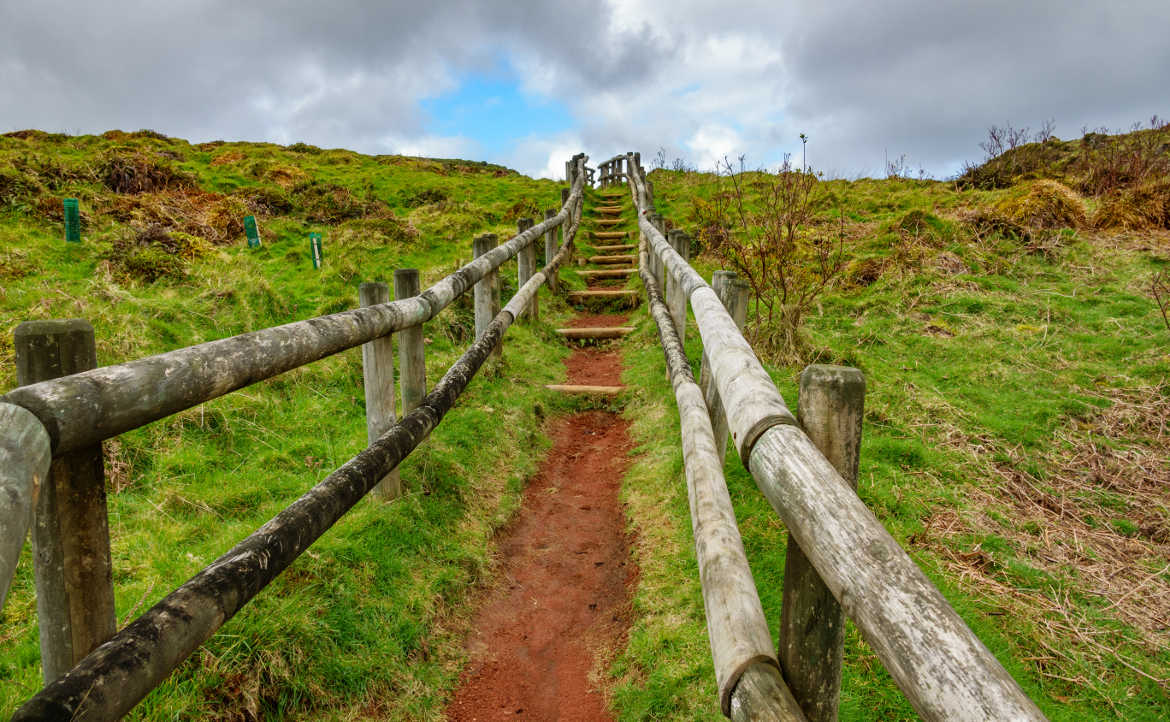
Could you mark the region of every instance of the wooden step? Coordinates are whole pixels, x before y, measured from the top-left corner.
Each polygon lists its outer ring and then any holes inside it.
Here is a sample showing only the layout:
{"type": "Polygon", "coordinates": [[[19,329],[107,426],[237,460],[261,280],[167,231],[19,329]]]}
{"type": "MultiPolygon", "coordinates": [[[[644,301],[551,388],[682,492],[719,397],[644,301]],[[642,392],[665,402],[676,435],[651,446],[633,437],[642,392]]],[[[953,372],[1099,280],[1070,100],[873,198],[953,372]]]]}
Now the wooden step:
{"type": "Polygon", "coordinates": [[[568,300],[573,303],[584,303],[593,300],[618,300],[623,299],[631,301],[635,301],[639,298],[638,291],[631,289],[607,289],[601,290],[572,291],[568,295],[568,300]]]}
{"type": "Polygon", "coordinates": [[[620,338],[634,331],[634,327],[621,326],[617,327],[594,327],[560,328],[555,331],[565,338],[578,340],[583,339],[609,339],[620,338]]]}
{"type": "Polygon", "coordinates": [[[597,194],[599,198],[608,199],[618,199],[626,197],[627,193],[623,191],[611,192],[602,192],[597,194]]]}
{"type": "Polygon", "coordinates": [[[599,255],[592,256],[587,259],[589,263],[607,264],[628,263],[634,263],[638,259],[633,255],[599,255]]]}
{"type": "Polygon", "coordinates": [[[618,225],[624,222],[622,219],[597,219],[593,221],[596,225],[607,226],[611,226],[618,225]]]}
{"type": "Polygon", "coordinates": [[[615,395],[619,394],[625,390],[624,386],[581,385],[551,384],[544,387],[547,389],[564,393],[592,395],[615,395]]]}
{"type": "Polygon", "coordinates": [[[582,270],[577,273],[587,279],[605,279],[624,278],[637,274],[637,269],[631,268],[623,268],[619,269],[611,268],[596,270],[582,270]]]}
{"type": "Polygon", "coordinates": [[[601,253],[606,253],[626,251],[631,251],[635,250],[636,246],[635,244],[622,244],[620,245],[603,245],[594,246],[594,251],[601,253]]]}
{"type": "Polygon", "coordinates": [[[593,209],[603,213],[618,213],[622,212],[623,208],[622,206],[598,206],[593,209]]]}
{"type": "Polygon", "coordinates": [[[630,235],[628,231],[593,231],[592,236],[597,239],[615,239],[626,238],[630,235]]]}

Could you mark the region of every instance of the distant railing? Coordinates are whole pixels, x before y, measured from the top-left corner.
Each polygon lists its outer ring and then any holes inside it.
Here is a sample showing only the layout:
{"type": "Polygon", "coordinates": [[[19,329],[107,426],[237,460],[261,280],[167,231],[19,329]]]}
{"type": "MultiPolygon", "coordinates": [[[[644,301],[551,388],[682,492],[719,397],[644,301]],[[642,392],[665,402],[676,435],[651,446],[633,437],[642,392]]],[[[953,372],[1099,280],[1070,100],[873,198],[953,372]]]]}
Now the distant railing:
{"type": "Polygon", "coordinates": [[[523,218],[518,233],[499,247],[491,234],[475,239],[475,259],[418,295],[416,271],[396,274],[396,287],[411,296],[388,303],[386,284],[363,284],[361,308],[262,330],[112,366],[94,368],[92,329],[84,322],[34,322],[17,330],[18,382],[29,382],[0,397],[0,606],[10,585],[35,505],[38,537],[37,601],[46,687],[17,711],[13,720],[113,720],[125,714],[374,487],[394,495],[391,473],[441,421],[519,314],[534,314],[538,287],[555,284],[557,269],[571,253],[582,211],[587,158],[581,153],[568,162],[562,208],[538,224],[523,218]],[[120,631],[114,632],[101,441],[275,375],[363,344],[370,445],[249,536],[120,631]],[[421,326],[467,290],[475,288],[477,340],[426,394],[421,326]],[[385,338],[398,331],[403,375],[404,416],[394,420],[392,359],[385,338]],[[497,271],[511,257],[518,256],[519,290],[503,309],[499,309],[497,271]],[[535,271],[535,242],[544,237],[545,266],[535,271]],[[561,228],[559,247],[552,236],[561,228]]]}
{"type": "MultiPolygon", "coordinates": [[[[811,366],[801,377],[799,424],[741,332],[743,291],[736,291],[730,274],[722,277],[718,294],[688,264],[690,239],[682,232],[665,233],[663,218],[654,211],[653,189],[633,153],[625,160],[641,233],[641,275],[662,340],[679,407],[695,537],[709,633],[723,712],[736,719],[835,719],[840,685],[843,615],[849,615],[917,712],[927,720],[1043,720],[1041,712],[857,496],[855,489],[864,380],[856,369],[811,366]],[[790,532],[778,656],[775,652],[747,564],[722,475],[727,428],[743,462],[790,532]],[[703,376],[710,379],[706,394],[695,384],[682,349],[689,301],[704,347],[703,376]]],[[[616,159],[600,164],[602,184],[621,173],[616,159]]]]}

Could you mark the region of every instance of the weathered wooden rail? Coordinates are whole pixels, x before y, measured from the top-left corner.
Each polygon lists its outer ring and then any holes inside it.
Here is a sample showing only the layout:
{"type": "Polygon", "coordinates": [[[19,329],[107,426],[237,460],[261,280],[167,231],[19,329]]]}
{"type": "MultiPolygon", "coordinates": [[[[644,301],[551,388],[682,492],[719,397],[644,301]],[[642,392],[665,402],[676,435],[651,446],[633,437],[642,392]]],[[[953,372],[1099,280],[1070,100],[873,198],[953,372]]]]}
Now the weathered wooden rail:
{"type": "MultiPolygon", "coordinates": [[[[535,317],[537,292],[542,285],[555,286],[558,267],[570,256],[581,215],[587,175],[583,153],[566,164],[570,187],[562,191],[562,207],[539,224],[524,218],[517,234],[502,245],[482,249],[472,261],[419,295],[417,271],[401,270],[394,279],[400,299],[389,303],[385,284],[363,287],[360,308],[22,386],[0,397],[0,589],[7,592],[31,516],[39,527],[47,522],[42,506],[54,476],[77,471],[60,465],[80,453],[92,467],[94,447],[100,488],[100,441],[248,385],[362,344],[368,399],[376,402],[368,410],[369,446],[272,519],[120,631],[103,634],[84,650],[43,632],[62,623],[75,639],[85,637],[77,609],[82,590],[65,588],[74,598],[48,600],[56,607],[45,609],[39,565],[37,586],[46,687],[15,712],[14,720],[112,720],[127,712],[373,488],[390,497],[397,493],[393,471],[442,420],[515,319],[526,313],[535,317]],[[426,394],[421,325],[472,287],[490,299],[482,309],[477,301],[477,340],[426,394]],[[404,417],[394,420],[393,388],[385,386],[394,366],[385,338],[400,332],[404,417]],[[519,291],[501,310],[496,275],[504,262],[519,254],[519,291]],[[545,267],[536,271],[534,245],[544,238],[545,267]],[[560,228],[560,246],[551,237],[560,228]]],[[[58,567],[74,564],[67,553],[54,559],[58,567]]],[[[49,335],[45,343],[61,343],[49,335]]]]}
{"type": "Polygon", "coordinates": [[[667,281],[667,299],[684,299],[662,314],[660,301],[652,300],[678,398],[689,486],[693,475],[716,487],[711,498],[727,491],[714,481],[713,451],[701,453],[712,423],[698,415],[684,360],[677,358],[686,324],[687,302],[694,313],[710,375],[709,407],[726,422],[745,467],[788,528],[790,536],[781,625],[780,656],[768,656],[766,643],[744,627],[729,627],[726,616],[755,617],[743,574],[728,572],[734,553],[714,554],[724,578],[707,572],[708,545],[735,546],[734,520],[704,510],[692,495],[692,511],[712,649],[725,714],[738,718],[799,719],[785,706],[767,667],[775,664],[803,713],[811,720],[835,720],[840,682],[841,612],[853,620],[917,712],[926,720],[1043,720],[1041,712],[862,502],[854,490],[864,381],[854,369],[812,368],[801,377],[801,428],[720,298],[688,263],[681,234],[664,235],[663,220],[654,210],[653,189],[632,153],[626,165],[642,238],[642,279],[651,297],[667,281]],[[745,684],[749,711],[735,702],[738,688],[745,684]],[[755,655],[761,661],[743,670],[743,657],[755,655]],[[753,650],[742,655],[728,654],[727,649],[753,650]]]}

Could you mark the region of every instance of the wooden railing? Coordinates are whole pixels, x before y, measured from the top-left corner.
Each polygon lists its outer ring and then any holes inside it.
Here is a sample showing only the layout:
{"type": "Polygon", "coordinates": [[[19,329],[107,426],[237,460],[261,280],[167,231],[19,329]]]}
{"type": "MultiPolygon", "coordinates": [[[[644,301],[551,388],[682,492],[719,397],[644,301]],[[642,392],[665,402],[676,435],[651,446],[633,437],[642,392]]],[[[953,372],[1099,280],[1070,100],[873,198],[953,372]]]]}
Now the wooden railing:
{"type": "Polygon", "coordinates": [[[55,322],[18,331],[18,379],[28,382],[0,398],[0,605],[11,581],[31,517],[37,517],[37,595],[46,686],[15,713],[14,720],[112,720],[125,714],[374,487],[387,496],[397,493],[392,472],[439,424],[518,315],[534,312],[539,286],[554,285],[558,267],[570,256],[582,211],[587,159],[582,153],[566,164],[569,187],[562,191],[562,207],[538,224],[524,218],[516,235],[497,247],[494,235],[476,238],[474,260],[419,294],[416,271],[395,273],[399,300],[388,302],[388,289],[372,284],[363,288],[361,308],[180,349],[144,359],[75,373],[77,365],[92,367],[92,330],[83,322],[55,322]],[[369,445],[272,519],[121,630],[114,633],[100,442],[116,435],[292,369],[362,344],[368,406],[369,445]],[[471,288],[475,288],[477,340],[428,392],[424,390],[421,325],[471,288]],[[404,415],[394,420],[392,359],[384,339],[397,332],[402,350],[404,415]],[[502,263],[518,255],[519,290],[503,309],[499,308],[497,275],[502,263]],[[105,581],[79,567],[105,555],[105,581]],[[545,267],[535,270],[535,243],[544,238],[545,267]],[[60,359],[62,349],[89,359],[74,363],[60,359]],[[55,556],[41,554],[41,546],[59,548],[55,556]],[[72,494],[79,485],[93,494],[72,494]],[[560,246],[552,237],[561,228],[560,246]],[[68,485],[69,495],[54,493],[68,485]]]}
{"type": "MultiPolygon", "coordinates": [[[[683,232],[664,233],[662,217],[655,212],[653,189],[633,154],[627,154],[626,165],[641,235],[641,274],[665,350],[679,408],[695,538],[713,658],[723,712],[736,719],[835,719],[840,683],[842,613],[851,618],[917,712],[927,720],[1042,720],[1041,712],[857,496],[855,486],[864,380],[856,369],[811,366],[802,376],[799,424],[736,324],[735,292],[716,293],[688,264],[689,240],[683,232]],[[774,651],[738,535],[722,475],[722,449],[727,428],[745,466],[790,532],[778,655],[774,651]],[[704,399],[681,352],[689,302],[704,347],[704,375],[711,379],[704,399]]],[[[617,174],[617,162],[602,163],[602,179],[617,174]]]]}

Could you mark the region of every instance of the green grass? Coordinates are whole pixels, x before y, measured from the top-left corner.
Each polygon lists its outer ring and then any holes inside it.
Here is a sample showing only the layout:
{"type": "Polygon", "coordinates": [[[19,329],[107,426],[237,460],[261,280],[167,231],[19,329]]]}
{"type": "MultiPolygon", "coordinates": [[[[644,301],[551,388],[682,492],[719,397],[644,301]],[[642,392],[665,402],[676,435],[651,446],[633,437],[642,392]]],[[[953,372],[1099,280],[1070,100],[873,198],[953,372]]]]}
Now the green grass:
{"type": "MultiPolygon", "coordinates": [[[[880,259],[883,273],[869,283],[846,282],[825,296],[807,322],[807,362],[851,364],[866,372],[868,390],[858,493],[1051,719],[1163,719],[1170,711],[1163,680],[1170,676],[1170,650],[1165,627],[1147,620],[1153,612],[1131,602],[1151,585],[1166,593],[1166,538],[1158,529],[1170,506],[1165,485],[1135,494],[1114,482],[1169,479],[1167,431],[1156,426],[1170,411],[1170,335],[1143,286],[1154,269],[1166,265],[1170,238],[1156,232],[1151,240],[1065,232],[1057,249],[1038,253],[1011,239],[973,240],[957,211],[995,202],[996,192],[957,191],[947,183],[894,180],[827,183],[828,191],[845,200],[846,215],[868,232],[854,234],[848,253],[880,259]],[[908,212],[924,210],[934,236],[924,249],[898,257],[899,228],[908,212]],[[1041,509],[1034,498],[1017,499],[1004,474],[1021,474],[1051,499],[1064,499],[1077,523],[1041,509]],[[1108,478],[1084,484],[1078,464],[1100,461],[1108,478]],[[943,253],[957,256],[968,270],[956,276],[933,260],[943,253]],[[1102,588],[1099,579],[1107,572],[1127,581],[1102,588]]],[[[623,719],[688,719],[715,715],[714,680],[707,654],[697,582],[680,583],[679,574],[695,576],[677,426],[660,352],[646,330],[628,356],[627,384],[644,384],[652,392],[630,413],[641,448],[656,450],[652,468],[637,467],[630,480],[634,525],[655,538],[638,546],[643,573],[630,647],[614,669],[620,681],[616,699],[623,719]]],[[[769,622],[779,622],[786,531],[732,451],[725,470],[750,562],[769,622]]],[[[841,719],[914,719],[913,712],[852,625],[847,629],[841,719]]],[[[655,171],[657,208],[685,229],[691,220],[692,199],[713,193],[710,175],[655,171]]],[[[791,407],[795,406],[796,380],[802,365],[766,364],[791,407]]],[[[692,324],[687,352],[696,364],[701,350],[692,324]]],[[[692,262],[707,276],[719,264],[708,256],[692,262]]]]}
{"type": "MultiPolygon", "coordinates": [[[[487,365],[437,431],[400,467],[406,495],[390,504],[362,501],[132,712],[133,719],[281,719],[438,718],[461,668],[471,589],[493,573],[493,533],[518,506],[520,492],[548,445],[542,430],[548,417],[570,409],[542,385],[562,379],[564,349],[549,329],[568,312],[559,300],[546,298],[541,305],[543,324],[516,323],[505,339],[504,361],[487,365]]],[[[488,230],[509,237],[519,216],[559,205],[559,186],[488,166],[399,158],[371,158],[343,151],[300,153],[267,144],[231,144],[207,148],[147,138],[113,140],[85,137],[53,141],[0,138],[0,162],[34,153],[68,167],[85,168],[113,144],[171,148],[203,191],[230,192],[279,187],[254,179],[251,166],[298,167],[307,177],[350,189],[384,205],[377,213],[412,224],[418,234],[392,239],[367,217],[332,223],[308,221],[306,205],[260,217],[264,247],[249,251],[242,236],[183,264],[183,274],[143,282],[108,261],[118,239],[134,235],[137,225],[104,210],[130,199],[87,177],[0,206],[3,284],[0,294],[0,389],[13,386],[12,331],[23,319],[83,317],[95,324],[99,362],[106,364],[356,306],[358,282],[390,278],[395,267],[420,267],[425,288],[470,257],[471,236],[488,230]],[[65,246],[57,224],[37,211],[39,199],[66,195],[79,196],[89,217],[82,245],[65,246]],[[325,267],[314,272],[307,255],[309,228],[325,233],[325,267]],[[232,164],[209,165],[226,150],[243,156],[232,164]],[[420,189],[445,199],[416,205],[420,189]]],[[[132,619],[275,514],[366,445],[360,350],[354,349],[125,434],[107,445],[114,580],[119,624],[132,619]]],[[[0,621],[0,711],[9,712],[41,686],[31,558],[27,548],[0,621]]],[[[432,384],[471,342],[471,302],[462,299],[425,327],[428,379],[432,384]]]]}
{"type": "MultiPolygon", "coordinates": [[[[1145,291],[1148,276],[1170,262],[1166,234],[1114,236],[1067,230],[1045,247],[994,234],[975,237],[965,213],[994,205],[1009,191],[964,191],[933,181],[831,181],[818,212],[823,225],[841,208],[850,225],[851,266],[806,321],[807,359],[861,367],[868,383],[859,494],[994,653],[1052,719],[1160,719],[1170,713],[1164,686],[1149,679],[1170,677],[1164,613],[1170,512],[1163,480],[1170,443],[1154,423],[1170,410],[1170,335],[1145,291]]],[[[202,144],[124,134],[107,137],[0,137],[0,390],[13,386],[12,331],[23,319],[84,317],[97,329],[99,363],[107,364],[355,306],[360,281],[389,279],[396,267],[419,267],[424,288],[469,258],[471,237],[485,231],[507,237],[518,219],[559,204],[559,186],[481,163],[388,157],[274,144],[202,144]],[[136,196],[112,191],[101,179],[109,155],[153,158],[186,184],[136,196]],[[157,281],[144,280],[151,267],[128,263],[151,222],[201,238],[157,281]],[[84,244],[66,247],[54,213],[63,195],[82,198],[84,244]],[[231,221],[243,208],[258,214],[264,246],[249,252],[231,221]],[[314,272],[307,256],[309,231],[324,233],[325,268],[314,272]]],[[[547,418],[576,408],[542,389],[560,378],[564,351],[550,330],[570,313],[558,300],[541,299],[542,323],[514,325],[505,342],[505,361],[485,368],[438,430],[401,466],[406,495],[388,506],[364,500],[140,705],[133,719],[437,719],[462,666],[473,589],[493,574],[493,532],[508,519],[548,443],[541,430],[547,418]]],[[[363,448],[365,436],[359,352],[355,349],[125,434],[107,447],[118,621],[132,619],[363,448]]],[[[627,416],[638,447],[623,493],[640,571],[629,641],[610,669],[614,708],[620,719],[715,719],[718,711],[690,530],[676,416],[652,322],[639,309],[626,348],[627,416]]],[[[760,596],[772,625],[779,621],[786,530],[731,451],[725,471],[760,596]]],[[[27,550],[0,621],[0,713],[9,711],[41,686],[31,563],[27,550]]],[[[913,713],[859,633],[847,628],[841,719],[910,719],[913,713]]],[[[470,307],[461,301],[426,326],[428,379],[435,380],[470,341],[470,307]]],[[[693,222],[693,199],[713,193],[709,175],[654,172],[658,209],[684,228],[693,222]]],[[[765,362],[791,407],[801,365],[765,362]]],[[[693,324],[686,348],[696,365],[700,351],[693,324]]],[[[694,264],[708,277],[716,262],[700,255],[694,264]]],[[[585,286],[570,268],[564,286],[585,286]]]]}

